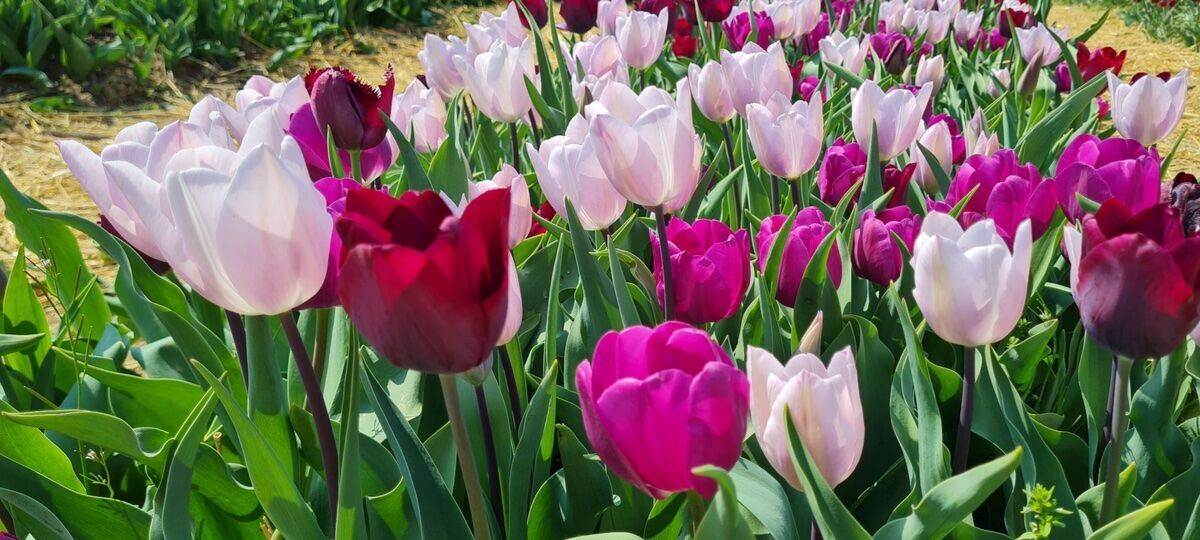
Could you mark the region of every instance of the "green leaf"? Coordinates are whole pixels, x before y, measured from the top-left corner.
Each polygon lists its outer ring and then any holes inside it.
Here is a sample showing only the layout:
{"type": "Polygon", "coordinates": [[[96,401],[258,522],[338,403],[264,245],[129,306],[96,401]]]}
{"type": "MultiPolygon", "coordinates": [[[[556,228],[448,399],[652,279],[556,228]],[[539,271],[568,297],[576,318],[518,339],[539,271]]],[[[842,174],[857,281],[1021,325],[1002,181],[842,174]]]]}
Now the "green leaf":
{"type": "Polygon", "coordinates": [[[771,474],[755,463],[746,459],[740,459],[729,472],[737,491],[739,503],[757,520],[764,526],[775,540],[789,540],[800,537],[785,489],[771,474]]]}
{"type": "Polygon", "coordinates": [[[193,522],[189,509],[190,497],[192,490],[197,454],[216,403],[215,390],[209,389],[183,424],[175,439],[175,447],[166,467],[165,478],[158,491],[160,500],[156,500],[157,507],[153,516],[152,531],[159,531],[164,540],[187,540],[193,537],[193,522]]]}
{"type": "Polygon", "coordinates": [[[357,347],[351,347],[343,374],[341,410],[340,458],[341,462],[339,492],[335,540],[350,540],[367,538],[366,520],[363,510],[363,498],[360,474],[360,443],[358,403],[359,362],[360,357],[357,347]]]}
{"type": "Polygon", "coordinates": [[[720,540],[749,539],[753,537],[740,514],[736,491],[733,481],[728,472],[723,469],[710,465],[706,465],[693,469],[694,474],[712,479],[718,484],[718,493],[711,506],[702,519],[696,533],[696,540],[720,540]]]}
{"type": "Polygon", "coordinates": [[[0,456],[0,488],[18,492],[42,505],[53,513],[76,540],[107,540],[148,537],[151,518],[149,514],[126,502],[109,498],[95,497],[74,491],[13,461],[7,457],[0,456]]]}
{"type": "Polygon", "coordinates": [[[1145,537],[1163,517],[1174,504],[1172,499],[1148,505],[1141,509],[1125,515],[1101,528],[1088,537],[1089,540],[1119,540],[1145,537]]]}
{"type": "MultiPolygon", "coordinates": [[[[850,540],[856,539],[867,540],[870,536],[838,498],[820,472],[799,435],[792,421],[786,422],[789,441],[789,451],[793,465],[803,486],[803,492],[816,521],[825,537],[850,540]]],[[[785,407],[784,418],[792,418],[790,411],[785,407]]]]}
{"type": "Polygon", "coordinates": [[[388,127],[389,131],[399,147],[400,160],[404,167],[404,177],[407,182],[408,189],[412,191],[420,191],[432,189],[432,184],[412,144],[402,131],[398,128],[388,115],[381,111],[380,115],[388,127]]]}
{"type": "Polygon", "coordinates": [[[546,373],[530,401],[528,409],[524,412],[517,444],[509,470],[506,503],[507,509],[507,531],[511,538],[523,538],[526,534],[528,511],[533,486],[539,485],[551,458],[556,411],[556,403],[558,363],[554,362],[546,373]]]}
{"type": "Polygon", "coordinates": [[[271,320],[265,316],[245,316],[244,321],[245,328],[248,375],[247,393],[249,418],[266,440],[286,471],[294,475],[297,467],[297,450],[293,430],[288,421],[288,405],[281,370],[272,351],[273,342],[271,320]]]}
{"type": "Polygon", "coordinates": [[[115,416],[93,411],[73,409],[61,409],[12,413],[0,413],[5,419],[19,424],[59,433],[86,443],[113,450],[159,470],[165,465],[166,457],[162,452],[170,441],[167,433],[153,428],[133,429],[123,420],[115,416]]]}
{"type": "Polygon", "coordinates": [[[608,306],[613,303],[612,298],[611,283],[605,279],[597,261],[591,256],[592,246],[591,240],[586,235],[571,202],[566,200],[567,215],[572,246],[587,309],[589,313],[590,328],[587,329],[590,337],[587,341],[588,345],[593,345],[603,332],[619,325],[619,317],[611,313],[608,306]]]}
{"type": "Polygon", "coordinates": [[[4,334],[0,334],[0,355],[5,355],[16,352],[23,352],[32,347],[42,342],[47,335],[43,333],[20,335],[4,334]]]}
{"type": "Polygon", "coordinates": [[[442,144],[434,155],[430,164],[427,175],[434,190],[442,192],[453,201],[458,202],[466,196],[470,175],[466,160],[455,138],[449,136],[442,144]]]}
{"type": "Polygon", "coordinates": [[[616,251],[614,241],[611,237],[607,243],[608,253],[608,260],[620,317],[621,326],[625,328],[637,325],[641,322],[631,296],[628,289],[623,268],[616,251]]]}
{"type": "Polygon", "coordinates": [[[4,356],[5,365],[3,369],[7,376],[19,375],[23,381],[15,381],[4,386],[5,392],[17,407],[28,408],[31,404],[31,399],[25,387],[32,386],[37,370],[49,351],[52,343],[49,333],[49,324],[33,288],[27,278],[24,246],[20,246],[18,250],[12,271],[4,290],[2,316],[0,323],[0,329],[8,333],[22,335],[35,335],[40,336],[32,347],[22,347],[4,356]]]}
{"type": "Polygon", "coordinates": [[[939,410],[929,377],[929,369],[922,345],[917,338],[907,305],[899,296],[895,284],[886,292],[903,331],[907,363],[914,388],[917,406],[917,420],[919,435],[919,472],[921,492],[926,493],[945,478],[947,470],[939,410]]]}
{"type": "Polygon", "coordinates": [[[843,81],[852,88],[857,88],[865,81],[859,75],[851,72],[840,65],[826,62],[822,62],[823,67],[832,72],[835,76],[843,81]]]}
{"type": "Polygon", "coordinates": [[[23,530],[34,538],[49,540],[72,540],[72,536],[63,523],[47,508],[36,500],[17,491],[6,489],[0,489],[0,501],[8,504],[17,524],[17,531],[23,530]]]}
{"type": "Polygon", "coordinates": [[[0,401],[0,421],[0,456],[6,457],[38,474],[47,478],[72,491],[84,493],[85,488],[74,472],[72,463],[65,453],[38,429],[18,424],[6,416],[17,411],[4,400],[0,401]]]}
{"type": "Polygon", "coordinates": [[[883,164],[880,160],[878,140],[878,126],[873,123],[871,139],[868,148],[866,170],[863,180],[862,192],[859,198],[862,210],[866,208],[865,203],[875,201],[883,194],[882,173],[883,164]]]}
{"type": "Polygon", "coordinates": [[[1048,157],[1057,149],[1056,142],[1066,133],[1073,122],[1091,106],[1093,100],[1108,83],[1105,77],[1096,77],[1071,92],[1059,105],[1026,131],[1016,145],[1021,162],[1030,162],[1041,167],[1046,165],[1048,157]]]}
{"type": "Polygon", "coordinates": [[[196,384],[174,379],[150,379],[103,369],[97,365],[75,360],[63,352],[56,355],[60,362],[66,365],[76,364],[68,369],[75,369],[95,379],[107,387],[114,414],[136,427],[153,427],[174,434],[204,393],[196,384]]]}
{"type": "Polygon", "coordinates": [[[1086,30],[1075,37],[1075,42],[1086,42],[1101,29],[1111,13],[1111,8],[1105,10],[1105,12],[1086,30]]]}

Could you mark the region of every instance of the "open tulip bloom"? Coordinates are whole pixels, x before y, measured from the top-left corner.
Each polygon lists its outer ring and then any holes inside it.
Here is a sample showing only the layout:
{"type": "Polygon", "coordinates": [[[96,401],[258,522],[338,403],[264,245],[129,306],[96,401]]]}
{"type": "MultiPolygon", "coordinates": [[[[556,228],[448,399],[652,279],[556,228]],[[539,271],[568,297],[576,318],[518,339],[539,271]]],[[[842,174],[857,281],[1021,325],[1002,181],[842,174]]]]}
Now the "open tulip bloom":
{"type": "Polygon", "coordinates": [[[1200,466],[1189,448],[1200,405],[1189,374],[1200,340],[1200,192],[1192,144],[1172,145],[1187,114],[1188,69],[1130,76],[1126,66],[1147,65],[1138,48],[1054,30],[1051,1],[866,0],[512,0],[465,22],[449,36],[426,35],[414,59],[394,58],[397,71],[316,66],[278,79],[259,75],[183,107],[175,119],[116,126],[111,141],[59,141],[64,166],[93,204],[75,216],[25,195],[0,173],[10,261],[0,283],[0,537],[223,538],[565,538],[624,533],[673,538],[833,538],[1192,538],[1200,527],[1200,466]]]}

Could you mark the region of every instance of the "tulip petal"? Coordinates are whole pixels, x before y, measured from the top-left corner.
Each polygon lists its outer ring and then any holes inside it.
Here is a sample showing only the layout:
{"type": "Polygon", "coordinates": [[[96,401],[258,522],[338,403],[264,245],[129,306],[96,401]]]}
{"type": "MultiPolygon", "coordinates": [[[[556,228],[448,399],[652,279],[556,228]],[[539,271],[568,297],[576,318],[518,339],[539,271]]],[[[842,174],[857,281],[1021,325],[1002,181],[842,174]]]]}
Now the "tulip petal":
{"type": "Polygon", "coordinates": [[[638,479],[655,498],[664,498],[668,493],[692,489],[690,422],[690,398],[692,377],[678,370],[669,370],[656,373],[643,380],[625,378],[618,381],[602,393],[597,400],[597,411],[600,422],[611,439],[615,448],[626,458],[636,479],[626,479],[636,483],[638,479]]]}

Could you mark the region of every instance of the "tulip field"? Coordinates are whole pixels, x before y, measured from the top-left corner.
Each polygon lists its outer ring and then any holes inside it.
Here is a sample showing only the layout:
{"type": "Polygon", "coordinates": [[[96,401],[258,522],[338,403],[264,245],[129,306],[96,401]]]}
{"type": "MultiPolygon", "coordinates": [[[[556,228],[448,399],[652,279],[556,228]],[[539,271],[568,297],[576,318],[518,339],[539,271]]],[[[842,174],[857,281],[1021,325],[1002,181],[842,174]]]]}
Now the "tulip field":
{"type": "MultiPolygon", "coordinates": [[[[1200,530],[1200,182],[1172,164],[1186,138],[1187,65],[1159,74],[1125,69],[1137,52],[1095,38],[1104,20],[1071,29],[1050,23],[1051,0],[562,0],[511,0],[464,24],[462,35],[425,35],[418,76],[316,64],[304,72],[248,77],[234,96],[206,95],[171,123],[126,122],[110,140],[58,140],[58,156],[96,210],[86,218],[30,197],[0,170],[4,217],[19,243],[0,298],[0,540],[235,539],[919,539],[1196,539],[1200,530]],[[84,249],[100,249],[113,273],[94,273],[84,249]]],[[[317,2],[338,12],[378,9],[317,2]]]]}

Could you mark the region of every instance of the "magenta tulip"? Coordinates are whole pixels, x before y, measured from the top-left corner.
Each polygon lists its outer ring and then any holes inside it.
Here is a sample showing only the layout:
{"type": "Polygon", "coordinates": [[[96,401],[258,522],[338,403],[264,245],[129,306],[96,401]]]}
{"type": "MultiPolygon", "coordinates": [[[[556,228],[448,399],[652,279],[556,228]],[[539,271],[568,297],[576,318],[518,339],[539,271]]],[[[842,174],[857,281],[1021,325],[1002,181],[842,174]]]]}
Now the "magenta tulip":
{"type": "Polygon", "coordinates": [[[1076,196],[1076,192],[1100,205],[1112,198],[1120,200],[1133,212],[1138,212],[1158,203],[1160,190],[1160,160],[1156,150],[1148,150],[1135,140],[1112,137],[1103,140],[1092,134],[1084,134],[1077,137],[1064,149],[1055,169],[1054,183],[1059,203],[1070,220],[1080,220],[1084,214],[1076,196]]]}
{"type": "Polygon", "coordinates": [[[431,373],[461,373],[484,363],[499,339],[507,316],[508,282],[508,218],[511,206],[507,189],[492,190],[469,202],[459,219],[436,191],[407,192],[398,199],[379,191],[364,189],[349,192],[344,212],[337,221],[337,230],[343,244],[339,295],[348,316],[366,340],[381,356],[402,368],[431,373]]]}
{"type": "Polygon", "coordinates": [[[752,42],[765,49],[774,41],[775,37],[774,23],[768,14],[764,11],[754,12],[754,28],[752,28],[749,12],[743,12],[731,18],[721,25],[733,51],[741,51],[749,40],[751,32],[755,30],[755,37],[752,42]]]}
{"type": "Polygon", "coordinates": [[[905,250],[911,254],[915,240],[921,229],[921,216],[913,214],[907,206],[898,206],[877,213],[868,209],[862,216],[860,227],[854,232],[854,243],[851,261],[854,269],[858,276],[885,287],[899,278],[903,267],[903,254],[896,242],[896,236],[903,241],[905,250]]]}
{"type": "Polygon", "coordinates": [[[692,469],[707,464],[729,470],[738,460],[746,433],[749,404],[749,381],[708,333],[672,320],[653,329],[639,325],[619,332],[609,332],[600,339],[591,360],[579,364],[575,376],[587,436],[598,456],[611,472],[658,500],[677,492],[695,491],[707,499],[716,493],[715,481],[693,474],[692,469]]]}
{"type": "MultiPolygon", "coordinates": [[[[791,232],[786,240],[779,271],[776,299],[781,303],[790,306],[794,305],[806,270],[819,245],[832,231],[832,226],[816,207],[808,207],[798,213],[791,232]]],[[[787,220],[788,216],[774,215],[763,220],[756,236],[756,242],[759,255],[758,264],[760,272],[766,270],[767,259],[778,234],[787,220]]],[[[826,269],[835,288],[840,285],[842,271],[841,260],[835,239],[830,251],[826,269]]]]}
{"type": "MultiPolygon", "coordinates": [[[[300,307],[301,309],[316,308],[326,308],[336,306],[340,304],[337,290],[342,248],[342,241],[334,230],[330,243],[328,263],[325,279],[317,293],[300,307]]],[[[327,206],[327,210],[334,222],[346,211],[346,199],[349,193],[361,189],[366,189],[356,180],[349,178],[326,177],[314,183],[314,188],[323,196],[327,206]]]]}
{"type": "MultiPolygon", "coordinates": [[[[667,228],[667,242],[670,255],[676,319],[696,325],[720,321],[733,315],[738,311],[748,287],[750,279],[749,250],[749,236],[746,230],[732,231],[728,226],[718,220],[700,219],[690,225],[681,219],[672,219],[667,228]]],[[[664,303],[665,288],[658,236],[650,231],[650,242],[654,255],[654,274],[659,305],[664,303]]]]}
{"type": "Polygon", "coordinates": [[[1032,236],[1035,240],[1047,231],[1057,206],[1053,183],[1042,178],[1036,167],[1031,164],[1020,164],[1016,154],[1010,149],[1003,149],[991,156],[974,155],[968,158],[959,169],[951,183],[945,202],[952,207],[956,205],[971,191],[976,191],[959,216],[965,227],[983,219],[992,219],[999,234],[1011,247],[1020,222],[1030,219],[1032,236]]]}
{"type": "Polygon", "coordinates": [[[864,176],[868,159],[866,153],[858,143],[848,143],[839,138],[828,148],[819,169],[817,184],[820,199],[831,206],[836,205],[850,188],[864,176]]]}

